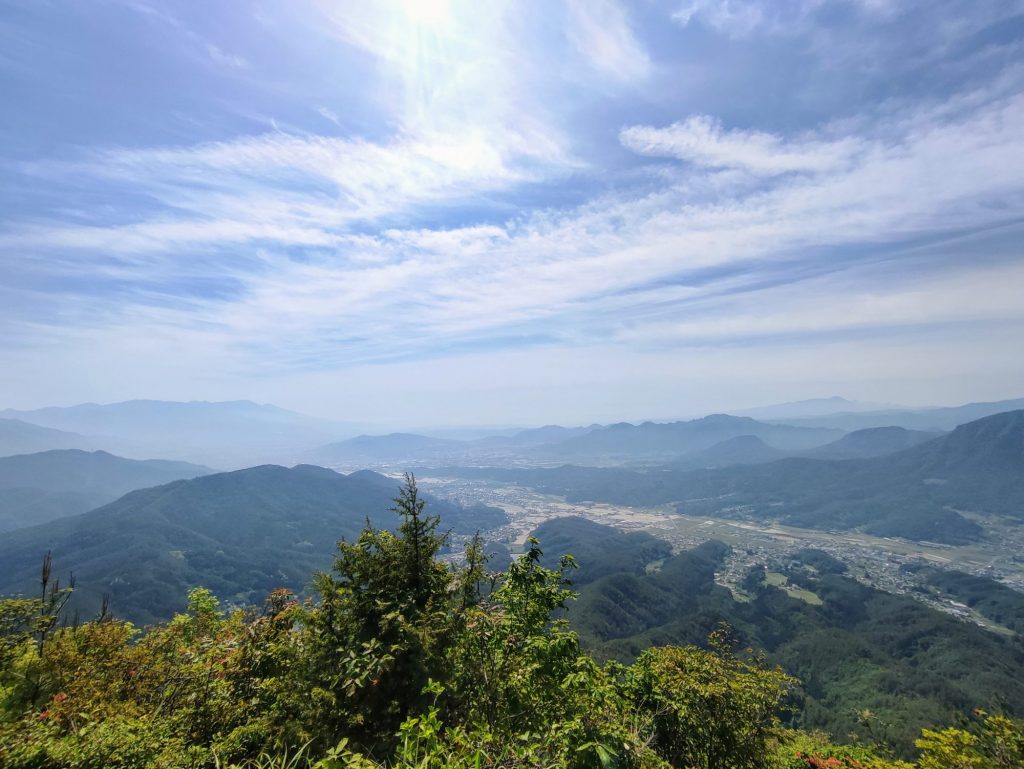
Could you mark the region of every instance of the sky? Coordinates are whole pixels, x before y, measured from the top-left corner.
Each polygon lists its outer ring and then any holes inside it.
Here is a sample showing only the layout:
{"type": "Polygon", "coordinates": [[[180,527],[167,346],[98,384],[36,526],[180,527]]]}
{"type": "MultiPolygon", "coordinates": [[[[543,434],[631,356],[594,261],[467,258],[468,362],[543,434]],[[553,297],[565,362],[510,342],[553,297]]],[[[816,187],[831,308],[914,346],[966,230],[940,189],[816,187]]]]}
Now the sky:
{"type": "Polygon", "coordinates": [[[926,405],[1024,396],[1024,2],[973,0],[364,0],[143,1],[0,0],[0,407],[27,408],[143,398],[259,401],[327,417],[390,425],[543,424],[668,418],[836,394],[860,400],[926,405]]]}

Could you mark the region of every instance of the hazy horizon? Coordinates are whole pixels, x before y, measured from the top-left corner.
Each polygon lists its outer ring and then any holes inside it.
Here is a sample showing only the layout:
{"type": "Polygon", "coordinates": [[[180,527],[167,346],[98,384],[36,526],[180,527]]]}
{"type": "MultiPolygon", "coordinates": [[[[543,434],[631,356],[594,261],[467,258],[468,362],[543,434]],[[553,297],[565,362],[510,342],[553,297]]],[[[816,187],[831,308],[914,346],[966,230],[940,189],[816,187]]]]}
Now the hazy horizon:
{"type": "Polygon", "coordinates": [[[667,419],[826,396],[917,406],[1007,399],[1024,394],[1024,151],[1024,5],[1018,2],[819,0],[738,3],[722,0],[467,3],[460,0],[399,0],[369,4],[261,1],[244,13],[224,2],[165,4],[144,0],[65,5],[18,1],[0,11],[0,167],[0,409],[130,399],[251,399],[318,416],[397,427],[562,424],[667,419]]]}
{"type": "Polygon", "coordinates": [[[785,401],[744,406],[667,414],[639,414],[634,416],[601,420],[553,420],[537,422],[506,422],[494,421],[435,423],[377,422],[320,414],[297,408],[286,408],[277,403],[260,402],[249,399],[234,399],[226,401],[212,401],[203,399],[177,400],[140,398],[109,402],[80,402],[21,409],[6,406],[0,407],[0,417],[7,417],[5,410],[30,413],[39,409],[66,409],[78,406],[114,406],[135,403],[226,405],[234,403],[247,403],[262,407],[282,408],[292,413],[375,433],[392,432],[432,433],[440,435],[444,433],[479,433],[511,431],[557,425],[568,427],[580,427],[598,424],[689,421],[716,414],[726,414],[770,421],[784,417],[764,416],[756,412],[781,409],[790,406],[795,407],[788,418],[832,415],[845,413],[928,410],[962,406],[971,403],[997,402],[1014,398],[984,400],[978,399],[946,403],[929,402],[917,404],[859,401],[836,394],[792,401],[785,401]],[[800,406],[808,406],[808,410],[800,410],[800,406]]]}

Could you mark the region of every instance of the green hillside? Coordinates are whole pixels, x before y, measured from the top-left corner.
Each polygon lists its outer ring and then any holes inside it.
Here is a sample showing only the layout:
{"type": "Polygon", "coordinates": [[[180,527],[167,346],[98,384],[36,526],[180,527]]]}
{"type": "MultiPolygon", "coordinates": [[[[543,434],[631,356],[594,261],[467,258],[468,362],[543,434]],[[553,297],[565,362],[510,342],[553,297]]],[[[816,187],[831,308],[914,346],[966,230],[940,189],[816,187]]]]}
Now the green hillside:
{"type": "MultiPolygon", "coordinates": [[[[394,523],[389,510],[398,482],[373,473],[358,473],[348,477],[317,466],[300,466],[290,469],[272,465],[205,476],[132,492],[114,502],[81,515],[10,533],[0,545],[0,594],[35,590],[39,560],[47,550],[78,578],[81,587],[75,598],[84,611],[95,611],[105,593],[118,615],[142,623],[165,619],[183,608],[187,589],[201,584],[223,599],[239,603],[252,603],[279,586],[301,591],[314,570],[327,566],[337,538],[356,536],[368,518],[379,526],[394,523]]],[[[492,528],[506,521],[503,511],[488,507],[465,508],[435,499],[433,505],[454,530],[466,533],[492,528]]]]}
{"type": "Polygon", "coordinates": [[[547,521],[534,530],[533,535],[543,542],[546,555],[542,561],[545,565],[553,568],[562,554],[572,554],[577,564],[572,576],[573,584],[577,586],[585,584],[610,571],[641,574],[647,565],[671,555],[671,547],[667,542],[644,532],[625,532],[578,517],[566,517],[547,521]]]}
{"type": "Polygon", "coordinates": [[[91,441],[82,435],[38,425],[12,418],[0,418],[0,457],[44,451],[52,449],[64,449],[69,448],[86,449],[90,447],[91,441]]]}
{"type": "Polygon", "coordinates": [[[0,458],[0,531],[7,531],[43,523],[56,518],[82,513],[112,501],[133,490],[212,473],[210,468],[183,462],[160,460],[135,460],[118,457],[103,451],[89,452],[68,448],[0,458]]]}
{"type": "MultiPolygon", "coordinates": [[[[8,769],[222,769],[695,769],[1016,769],[1024,759],[1024,724],[997,713],[968,713],[955,728],[940,718],[914,742],[915,764],[892,758],[901,736],[889,733],[886,710],[860,719],[877,727],[870,740],[854,744],[787,726],[781,719],[796,701],[809,723],[827,672],[840,665],[851,694],[827,703],[841,717],[867,682],[902,703],[909,698],[892,666],[881,671],[871,648],[853,648],[842,633],[815,636],[814,617],[794,660],[804,662],[808,677],[802,685],[761,655],[737,648],[732,630],[720,623],[696,646],[647,647],[630,664],[601,663],[582,649],[579,636],[557,615],[574,597],[566,588],[571,560],[546,569],[537,539],[505,571],[488,573],[477,537],[465,549],[465,566],[449,568],[436,560],[445,540],[411,479],[395,501],[400,523],[393,532],[366,526],[353,541],[339,542],[332,569],[313,576],[313,600],[300,602],[286,589],[268,595],[262,610],[224,611],[210,591],[193,589],[182,614],[141,634],[109,614],[84,623],[62,623],[72,592],[58,587],[49,559],[42,566],[42,596],[32,599],[0,599],[0,765],[8,769]]],[[[666,561],[661,571],[636,581],[651,591],[651,617],[701,600],[724,545],[710,544],[666,561]]],[[[867,617],[828,618],[847,633],[878,616],[877,647],[892,653],[887,637],[901,638],[907,620],[869,607],[867,617]]],[[[784,576],[824,595],[823,610],[833,601],[834,564],[808,553],[804,561],[826,567],[819,577],[802,566],[784,576]]],[[[928,637],[918,634],[902,655],[908,665],[929,661],[928,637]]],[[[984,681],[1005,671],[1004,660],[996,656],[980,670],[984,681]]],[[[935,698],[934,682],[924,676],[913,692],[935,698]]],[[[775,588],[766,588],[764,601],[794,601],[775,588]]],[[[598,596],[608,575],[584,589],[598,596]]],[[[623,539],[610,533],[605,541],[612,548],[623,539]]],[[[580,531],[578,522],[567,521],[565,531],[580,531]]],[[[964,695],[986,694],[977,684],[964,695]]],[[[1018,697],[1011,681],[1006,699],[1018,697]]],[[[950,677],[958,685],[967,672],[950,677]]]]}
{"type": "MultiPolygon", "coordinates": [[[[857,714],[870,709],[887,731],[887,738],[907,752],[921,728],[933,723],[955,721],[956,714],[978,705],[1024,715],[1024,640],[1000,636],[927,607],[913,599],[868,588],[841,574],[842,564],[819,551],[805,550],[780,570],[781,580],[766,580],[763,571],[750,574],[744,587],[750,600],[736,600],[729,590],[715,584],[714,575],[730,548],[713,541],[665,560],[656,571],[619,570],[613,546],[600,562],[602,575],[579,587],[579,598],[570,605],[568,617],[583,641],[599,658],[630,661],[649,647],[670,644],[701,644],[723,621],[735,630],[738,644],[764,650],[770,660],[801,680],[792,723],[808,729],[823,729],[835,735],[866,734],[857,714]],[[780,581],[791,586],[788,592],[769,583],[780,581]]],[[[562,520],[547,523],[549,541],[557,541],[562,520]]]]}

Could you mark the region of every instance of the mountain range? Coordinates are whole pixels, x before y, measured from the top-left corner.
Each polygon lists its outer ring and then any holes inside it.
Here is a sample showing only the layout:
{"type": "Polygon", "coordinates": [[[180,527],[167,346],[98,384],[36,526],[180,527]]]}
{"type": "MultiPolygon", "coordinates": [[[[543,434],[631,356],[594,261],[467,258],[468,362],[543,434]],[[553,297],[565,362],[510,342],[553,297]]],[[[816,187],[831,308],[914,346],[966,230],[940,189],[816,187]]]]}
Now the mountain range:
{"type": "Polygon", "coordinates": [[[175,480],[194,477],[214,472],[209,468],[188,463],[163,460],[134,460],[118,457],[103,451],[88,452],[76,449],[66,449],[0,458],[0,531],[9,531],[84,512],[114,500],[132,490],[163,484],[175,480]]]}
{"type": "Polygon", "coordinates": [[[836,413],[795,417],[775,420],[792,425],[838,429],[849,431],[888,426],[896,426],[914,430],[933,431],[949,431],[962,424],[996,414],[1014,410],[1024,409],[1024,398],[1009,400],[971,403],[953,407],[941,407],[925,409],[887,409],[875,411],[840,411],[836,413]]]}
{"type": "Polygon", "coordinates": [[[963,543],[983,537],[984,529],[963,512],[988,513],[1024,522],[1024,411],[1012,411],[963,424],[951,433],[881,458],[843,460],[787,458],[771,462],[701,470],[639,470],[571,466],[543,469],[466,468],[435,471],[470,478],[484,478],[522,484],[575,501],[592,501],[641,506],[674,504],[681,513],[692,515],[742,516],[819,529],[855,529],[878,535],[948,543],[963,543]]]}
{"type": "MultiPolygon", "coordinates": [[[[265,463],[288,464],[303,462],[346,468],[373,466],[398,469],[411,463],[496,464],[550,466],[560,463],[649,466],[677,462],[679,467],[720,466],[779,458],[743,436],[753,436],[778,452],[797,452],[800,456],[839,439],[846,433],[867,428],[898,427],[919,432],[942,432],[981,417],[1022,407],[1024,399],[935,409],[888,409],[835,397],[750,409],[738,415],[716,414],[698,419],[570,427],[555,425],[516,430],[503,428],[488,436],[475,429],[427,435],[405,432],[360,435],[359,424],[315,418],[269,405],[243,401],[217,402],[176,402],[144,400],[0,412],[0,456],[63,448],[102,449],[121,456],[139,459],[154,457],[187,461],[222,469],[241,468],[265,463]],[[725,442],[742,438],[731,447],[723,446],[704,459],[697,455],[725,442]]],[[[841,456],[856,457],[879,452],[855,448],[841,456]]]]}
{"type": "Polygon", "coordinates": [[[665,466],[670,469],[694,469],[724,467],[743,464],[759,464],[789,457],[801,457],[815,459],[863,459],[883,456],[904,450],[939,437],[942,433],[909,430],[898,427],[883,427],[860,430],[849,433],[830,443],[807,450],[782,450],[769,445],[756,435],[742,435],[722,441],[707,449],[684,457],[665,466]]]}
{"type": "MultiPolygon", "coordinates": [[[[103,594],[109,594],[112,608],[121,616],[140,623],[163,619],[182,609],[188,588],[199,585],[210,588],[223,599],[240,604],[261,601],[269,591],[279,586],[301,591],[313,570],[329,567],[337,539],[356,536],[368,520],[376,526],[393,527],[398,517],[390,510],[399,482],[366,470],[346,475],[319,467],[302,465],[291,468],[264,466],[226,473],[217,473],[130,492],[118,500],[88,512],[7,533],[0,544],[0,595],[35,590],[40,560],[51,550],[56,568],[77,578],[76,605],[85,612],[95,612],[103,594]]],[[[430,513],[442,516],[445,526],[463,534],[496,527],[508,521],[502,510],[482,505],[467,507],[429,497],[430,513]]]]}
{"type": "Polygon", "coordinates": [[[17,419],[0,418],[0,457],[38,452],[53,449],[91,449],[91,441],[82,435],[37,425],[17,419]]]}
{"type": "Polygon", "coordinates": [[[680,470],[757,463],[790,457],[849,459],[879,456],[915,446],[971,420],[1019,408],[1024,399],[936,409],[900,410],[872,410],[877,404],[858,403],[835,397],[749,410],[761,416],[715,414],[696,419],[666,422],[621,423],[570,428],[554,425],[473,440],[458,440],[405,433],[366,435],[328,445],[308,455],[309,461],[340,466],[354,466],[370,463],[383,466],[406,463],[520,465],[549,466],[566,462],[599,465],[670,466],[680,470]]]}
{"type": "Polygon", "coordinates": [[[639,425],[620,423],[593,430],[585,434],[557,443],[550,452],[559,456],[621,459],[631,461],[678,457],[707,449],[725,440],[750,434],[779,449],[809,449],[834,441],[843,435],[843,431],[826,428],[797,427],[764,423],[750,418],[721,414],[716,414],[690,421],[663,423],[645,422],[639,425]]]}
{"type": "Polygon", "coordinates": [[[851,400],[838,396],[824,397],[731,411],[734,415],[750,417],[762,421],[783,421],[787,419],[830,415],[841,413],[874,412],[899,410],[901,407],[851,400]]]}

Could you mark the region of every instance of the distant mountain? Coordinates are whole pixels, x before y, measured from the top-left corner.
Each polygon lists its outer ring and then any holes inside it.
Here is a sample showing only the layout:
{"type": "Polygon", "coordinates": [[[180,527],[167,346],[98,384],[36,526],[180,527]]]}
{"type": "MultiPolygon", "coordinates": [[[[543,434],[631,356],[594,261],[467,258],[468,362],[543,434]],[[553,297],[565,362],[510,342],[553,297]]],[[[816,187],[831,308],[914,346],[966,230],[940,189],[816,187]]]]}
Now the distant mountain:
{"type": "Polygon", "coordinates": [[[686,456],[665,466],[671,469],[690,469],[719,468],[741,465],[761,464],[789,457],[798,457],[824,459],[861,459],[884,456],[902,451],[938,437],[943,433],[906,430],[898,427],[883,427],[857,431],[847,434],[835,441],[813,449],[786,451],[772,447],[756,436],[744,435],[729,439],[700,452],[686,456]]]}
{"type": "Polygon", "coordinates": [[[669,467],[676,469],[695,469],[725,467],[741,464],[757,464],[773,461],[789,456],[790,453],[768,445],[760,438],[754,435],[740,435],[718,443],[711,447],[671,463],[669,467]]]}
{"type": "MultiPolygon", "coordinates": [[[[113,608],[119,615],[140,623],[162,619],[181,609],[188,587],[204,585],[222,598],[237,603],[261,601],[267,592],[281,586],[301,591],[313,570],[329,567],[339,537],[355,537],[368,519],[378,526],[395,527],[399,518],[390,510],[399,482],[369,472],[345,476],[317,466],[265,466],[199,477],[132,492],[111,503],[87,513],[8,533],[0,543],[0,594],[34,590],[40,558],[50,549],[60,573],[73,572],[78,580],[76,595],[83,611],[95,611],[102,593],[110,594],[113,608]]],[[[502,510],[482,506],[468,508],[432,498],[428,511],[442,516],[442,527],[466,533],[494,528],[508,521],[502,510]]]]}
{"type": "Polygon", "coordinates": [[[88,452],[75,449],[66,449],[0,458],[0,531],[7,531],[43,523],[52,519],[86,512],[95,507],[112,501],[132,490],[163,484],[175,480],[213,473],[210,468],[182,462],[159,460],[134,460],[118,457],[103,451],[88,452]]]}
{"type": "Polygon", "coordinates": [[[755,436],[774,448],[783,449],[806,449],[823,445],[839,438],[843,431],[829,429],[796,427],[763,423],[747,417],[718,414],[690,421],[665,423],[646,422],[639,425],[621,423],[595,429],[584,435],[561,442],[550,449],[553,453],[566,458],[594,457],[631,460],[679,457],[707,449],[723,441],[741,436],[755,436]]]}
{"type": "Polygon", "coordinates": [[[81,435],[41,426],[17,419],[0,418],[0,457],[44,451],[51,449],[67,449],[71,448],[86,449],[92,447],[89,439],[81,435]]]}
{"type": "Polygon", "coordinates": [[[993,402],[971,403],[960,406],[924,409],[883,410],[860,413],[840,413],[802,418],[778,418],[774,420],[793,425],[809,427],[823,427],[850,431],[876,427],[895,426],[924,431],[949,431],[962,424],[996,414],[1024,408],[1024,398],[993,402]]]}
{"type": "Polygon", "coordinates": [[[804,453],[803,456],[825,459],[859,459],[884,456],[908,449],[939,437],[943,433],[911,430],[900,427],[888,426],[854,431],[834,442],[804,453]]]}
{"type": "Polygon", "coordinates": [[[547,457],[544,452],[569,439],[584,435],[594,430],[597,426],[569,428],[555,425],[515,431],[510,434],[493,435],[469,440],[460,440],[409,433],[395,433],[384,435],[362,435],[346,440],[329,444],[308,455],[311,461],[338,466],[371,464],[381,466],[396,466],[431,463],[484,462],[500,463],[509,459],[542,461],[547,457]]]}
{"type": "Polygon", "coordinates": [[[731,413],[760,420],[768,421],[802,417],[814,417],[841,413],[874,412],[886,410],[893,410],[897,407],[873,403],[848,400],[839,396],[811,399],[740,410],[731,413]]]}
{"type": "Polygon", "coordinates": [[[1024,410],[989,416],[958,427],[953,432],[897,453],[871,459],[825,460],[794,458],[766,464],[695,473],[671,480],[683,511],[698,514],[714,507],[748,505],[753,516],[777,518],[795,525],[822,528],[861,528],[873,534],[962,544],[983,534],[980,525],[962,516],[958,510],[1002,515],[1024,522],[1024,410]]]}
{"type": "Polygon", "coordinates": [[[394,433],[385,435],[362,435],[343,441],[328,444],[317,451],[315,456],[322,462],[371,462],[416,460],[420,461],[424,459],[456,451],[463,451],[467,444],[463,441],[430,437],[416,434],[402,433],[394,433]]]}
{"type": "Polygon", "coordinates": [[[144,458],[155,456],[199,462],[221,467],[238,467],[266,461],[291,461],[312,447],[356,433],[352,426],[302,415],[267,404],[257,404],[250,401],[210,402],[201,401],[181,402],[135,400],[110,404],[84,404],[68,407],[51,407],[28,411],[3,411],[0,415],[55,429],[75,432],[90,436],[96,445],[125,456],[144,458]]]}
{"type": "Polygon", "coordinates": [[[569,439],[585,435],[599,428],[599,424],[586,427],[565,427],[557,425],[548,425],[541,427],[522,430],[508,436],[491,436],[483,438],[474,442],[477,446],[497,447],[501,446],[514,447],[529,447],[560,443],[569,439]]]}
{"type": "Polygon", "coordinates": [[[591,501],[643,506],[675,504],[682,514],[766,518],[797,526],[821,529],[859,529],[875,535],[962,544],[983,537],[983,528],[957,510],[996,514],[1024,522],[1024,411],[1015,411],[968,423],[945,435],[901,452],[871,459],[824,460],[795,457],[767,463],[702,470],[652,470],[644,472],[623,469],[568,466],[548,469],[463,468],[436,472],[520,483],[548,493],[564,495],[571,501],[591,501]]]}

